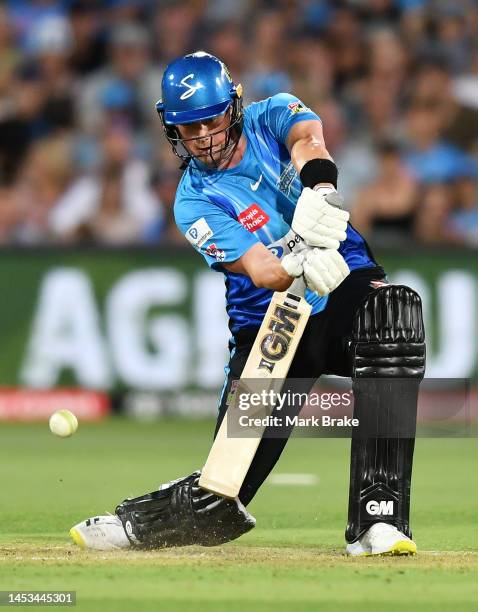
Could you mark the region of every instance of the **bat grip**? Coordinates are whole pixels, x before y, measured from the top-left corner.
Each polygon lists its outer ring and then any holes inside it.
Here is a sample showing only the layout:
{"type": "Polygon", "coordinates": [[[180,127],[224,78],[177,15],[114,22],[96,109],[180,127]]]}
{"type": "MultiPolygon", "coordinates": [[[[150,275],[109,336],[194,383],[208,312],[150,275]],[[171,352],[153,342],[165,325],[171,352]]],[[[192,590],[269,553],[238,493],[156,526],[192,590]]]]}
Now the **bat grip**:
{"type": "Polygon", "coordinates": [[[294,280],[287,290],[287,292],[289,292],[293,294],[298,296],[303,297],[305,296],[306,286],[302,276],[294,279],[294,280]]]}

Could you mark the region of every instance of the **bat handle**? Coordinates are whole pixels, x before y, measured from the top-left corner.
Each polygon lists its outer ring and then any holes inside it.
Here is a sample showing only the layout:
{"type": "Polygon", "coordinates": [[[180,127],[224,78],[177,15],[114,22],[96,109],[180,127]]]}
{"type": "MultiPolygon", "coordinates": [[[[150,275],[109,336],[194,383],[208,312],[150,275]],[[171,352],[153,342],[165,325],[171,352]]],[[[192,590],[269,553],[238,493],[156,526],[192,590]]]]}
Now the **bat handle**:
{"type": "Polygon", "coordinates": [[[287,292],[293,293],[293,294],[298,296],[303,297],[305,296],[306,286],[302,276],[294,279],[294,280],[287,290],[287,292]]]}

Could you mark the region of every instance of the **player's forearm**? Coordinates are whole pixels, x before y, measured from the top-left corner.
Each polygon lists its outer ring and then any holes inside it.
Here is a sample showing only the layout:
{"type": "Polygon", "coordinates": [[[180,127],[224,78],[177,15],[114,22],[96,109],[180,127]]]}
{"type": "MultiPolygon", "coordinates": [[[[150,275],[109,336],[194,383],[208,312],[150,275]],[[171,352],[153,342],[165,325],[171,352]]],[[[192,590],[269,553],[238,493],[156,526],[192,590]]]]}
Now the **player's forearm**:
{"type": "MultiPolygon", "coordinates": [[[[333,161],[332,157],[327,150],[323,141],[323,140],[312,134],[295,141],[291,149],[291,159],[299,175],[306,163],[315,159],[326,159],[333,161]]],[[[332,183],[319,181],[317,184],[325,186],[333,187],[332,183]]]]}
{"type": "Polygon", "coordinates": [[[238,260],[232,263],[223,264],[225,268],[235,273],[245,274],[250,277],[256,287],[270,289],[274,291],[284,291],[289,287],[294,279],[285,270],[281,265],[280,260],[273,254],[261,243],[257,243],[252,247],[238,260]]]}
{"type": "Polygon", "coordinates": [[[265,248],[263,253],[262,251],[260,260],[255,259],[248,263],[245,273],[250,277],[256,287],[269,289],[275,291],[284,291],[289,288],[294,279],[289,275],[281,265],[280,260],[267,249],[265,248]]]}
{"type": "Polygon", "coordinates": [[[294,279],[288,274],[280,264],[280,261],[273,257],[277,260],[271,263],[265,268],[257,272],[251,277],[254,283],[257,287],[270,289],[274,291],[284,291],[289,288],[294,279]]]}

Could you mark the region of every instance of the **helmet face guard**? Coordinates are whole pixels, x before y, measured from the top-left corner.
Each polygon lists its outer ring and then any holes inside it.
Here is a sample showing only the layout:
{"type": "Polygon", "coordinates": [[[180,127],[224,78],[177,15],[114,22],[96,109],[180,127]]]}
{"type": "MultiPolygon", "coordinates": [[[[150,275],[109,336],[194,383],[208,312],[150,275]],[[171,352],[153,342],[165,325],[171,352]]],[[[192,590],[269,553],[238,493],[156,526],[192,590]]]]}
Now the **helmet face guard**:
{"type": "Polygon", "coordinates": [[[230,115],[229,125],[227,127],[204,136],[189,138],[182,138],[177,125],[169,125],[165,123],[164,116],[164,110],[157,108],[166,137],[171,145],[174,153],[186,164],[193,158],[197,159],[206,165],[213,168],[219,168],[227,163],[231,158],[236,148],[242,133],[243,121],[242,98],[236,97],[226,110],[225,113],[230,115]],[[204,154],[200,156],[193,155],[188,147],[188,144],[193,144],[199,141],[206,144],[200,148],[204,149],[204,154]],[[222,133],[226,133],[225,141],[222,146],[214,148],[213,145],[214,136],[222,133]]]}
{"type": "Polygon", "coordinates": [[[175,59],[165,70],[162,81],[163,99],[156,104],[156,109],[159,115],[167,138],[175,154],[186,163],[193,158],[209,167],[218,168],[226,164],[231,158],[239,141],[243,128],[242,85],[235,85],[227,68],[219,59],[202,51],[175,59]],[[183,139],[178,126],[204,122],[226,114],[229,119],[228,125],[224,128],[206,135],[183,139]],[[220,146],[214,145],[214,137],[225,132],[225,140],[220,146]],[[196,153],[200,147],[201,154],[196,153]]]}

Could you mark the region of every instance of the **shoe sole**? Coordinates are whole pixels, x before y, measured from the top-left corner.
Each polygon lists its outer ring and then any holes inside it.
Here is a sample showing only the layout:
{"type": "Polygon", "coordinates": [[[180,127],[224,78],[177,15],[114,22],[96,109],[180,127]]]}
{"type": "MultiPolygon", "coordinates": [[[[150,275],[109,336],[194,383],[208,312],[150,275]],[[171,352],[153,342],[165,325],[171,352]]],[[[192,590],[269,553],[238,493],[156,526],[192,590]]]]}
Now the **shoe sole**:
{"type": "Polygon", "coordinates": [[[397,542],[388,550],[383,552],[375,553],[368,552],[354,553],[346,551],[346,555],[353,557],[386,556],[413,556],[417,554],[417,548],[416,544],[412,541],[406,540],[402,540],[397,542]]]}
{"type": "Polygon", "coordinates": [[[377,553],[366,553],[366,556],[413,556],[417,554],[417,548],[416,544],[412,541],[408,540],[402,540],[397,542],[388,550],[383,552],[377,553]]]}
{"type": "Polygon", "coordinates": [[[417,554],[417,548],[416,544],[412,541],[407,540],[403,540],[394,544],[390,550],[379,554],[379,555],[384,556],[412,556],[417,554]]]}
{"type": "Polygon", "coordinates": [[[76,529],[75,528],[71,528],[69,532],[69,534],[74,543],[75,544],[81,548],[84,549],[86,548],[86,543],[83,537],[80,532],[76,529]]]}

